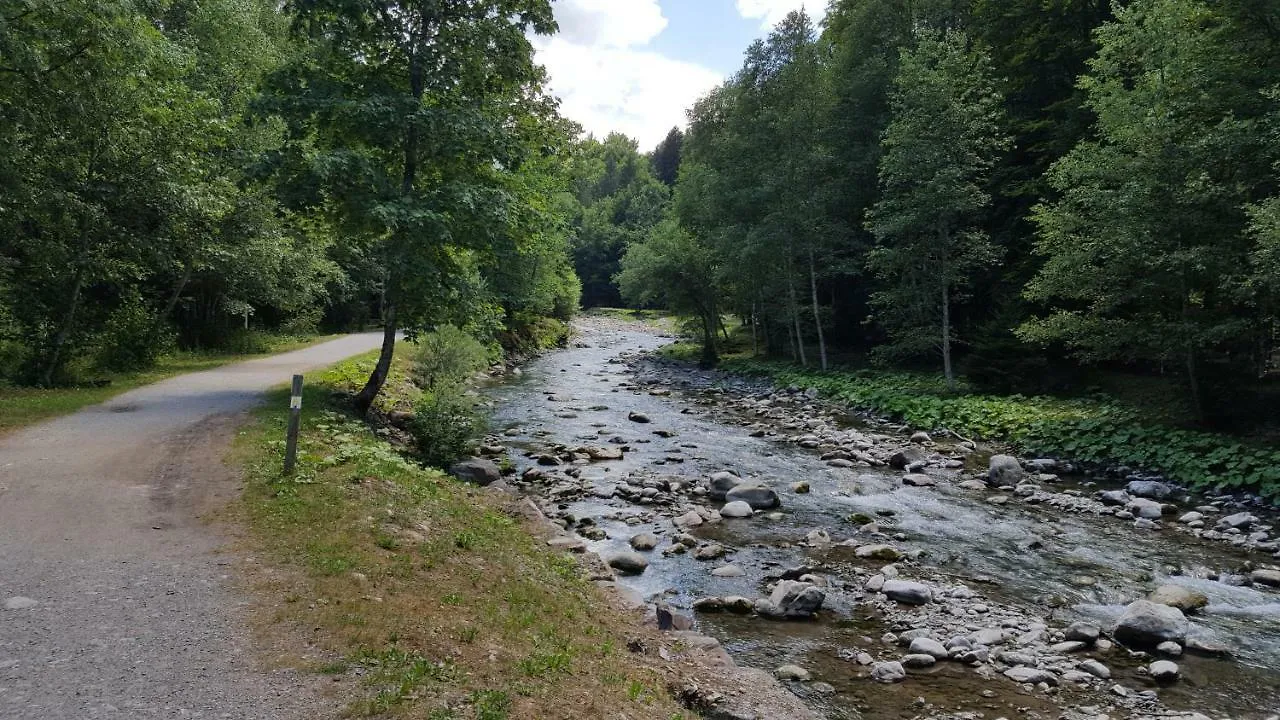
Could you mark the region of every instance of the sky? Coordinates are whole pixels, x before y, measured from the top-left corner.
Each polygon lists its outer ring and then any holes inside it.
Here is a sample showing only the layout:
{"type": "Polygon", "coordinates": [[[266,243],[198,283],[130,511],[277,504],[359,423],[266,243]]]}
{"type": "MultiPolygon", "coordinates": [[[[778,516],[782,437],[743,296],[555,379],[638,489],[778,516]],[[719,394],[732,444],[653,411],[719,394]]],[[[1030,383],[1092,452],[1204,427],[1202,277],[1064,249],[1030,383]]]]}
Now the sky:
{"type": "Polygon", "coordinates": [[[685,110],[740,67],[743,53],[752,40],[761,37],[789,12],[802,6],[818,21],[826,8],[826,0],[555,0],[553,6],[561,32],[552,38],[534,38],[538,61],[548,69],[551,92],[562,100],[561,112],[600,138],[616,130],[637,139],[642,151],[651,150],[673,127],[686,125],[685,110]]]}

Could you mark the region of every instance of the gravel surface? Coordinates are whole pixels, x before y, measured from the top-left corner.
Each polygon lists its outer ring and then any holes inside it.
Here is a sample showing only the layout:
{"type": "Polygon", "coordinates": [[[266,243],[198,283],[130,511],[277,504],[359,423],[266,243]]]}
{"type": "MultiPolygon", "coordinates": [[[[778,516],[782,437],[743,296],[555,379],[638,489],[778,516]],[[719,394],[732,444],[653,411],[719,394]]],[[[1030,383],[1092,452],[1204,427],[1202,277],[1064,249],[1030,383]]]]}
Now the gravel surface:
{"type": "Polygon", "coordinates": [[[378,347],[381,333],[353,335],[294,352],[179,377],[123,394],[104,404],[0,438],[0,718],[55,720],[63,718],[316,718],[334,715],[336,706],[312,689],[312,681],[289,671],[265,671],[247,623],[249,600],[236,590],[232,558],[219,553],[228,538],[207,516],[237,497],[238,475],[222,463],[236,424],[269,387],[286,382],[292,373],[320,367],[378,347]]]}

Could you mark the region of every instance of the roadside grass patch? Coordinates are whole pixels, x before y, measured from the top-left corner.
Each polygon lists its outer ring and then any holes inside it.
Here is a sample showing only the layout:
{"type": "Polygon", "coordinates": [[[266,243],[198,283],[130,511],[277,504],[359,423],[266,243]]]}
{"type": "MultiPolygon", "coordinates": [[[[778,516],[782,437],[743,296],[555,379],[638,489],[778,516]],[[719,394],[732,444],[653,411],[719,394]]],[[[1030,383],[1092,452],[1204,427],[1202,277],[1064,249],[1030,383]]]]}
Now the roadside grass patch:
{"type": "MultiPolygon", "coordinates": [[[[324,660],[296,663],[313,671],[351,680],[359,690],[346,707],[347,715],[479,719],[608,717],[661,718],[685,717],[676,701],[662,694],[629,694],[629,686],[664,687],[660,674],[613,650],[626,645],[625,632],[631,621],[614,609],[595,586],[583,579],[573,559],[551,550],[530,534],[512,501],[464,484],[408,459],[343,407],[340,394],[351,390],[373,358],[358,358],[309,377],[305,388],[297,475],[281,477],[286,392],[275,393],[240,436],[237,451],[247,479],[242,508],[255,553],[274,567],[261,591],[269,604],[266,629],[294,648],[302,637],[324,660]]],[[[382,408],[401,407],[408,401],[396,395],[406,368],[397,364],[382,408]]]]}
{"type": "Polygon", "coordinates": [[[1116,463],[1159,472],[1171,479],[1199,489],[1248,489],[1272,500],[1280,499],[1280,451],[1246,442],[1229,435],[1184,429],[1151,422],[1140,411],[1098,398],[1065,399],[1025,395],[992,396],[968,392],[948,393],[940,377],[866,370],[812,370],[777,361],[731,359],[720,366],[726,371],[768,379],[776,385],[817,389],[824,396],[928,430],[949,430],[964,436],[1010,443],[1024,452],[1092,463],[1116,463]]]}

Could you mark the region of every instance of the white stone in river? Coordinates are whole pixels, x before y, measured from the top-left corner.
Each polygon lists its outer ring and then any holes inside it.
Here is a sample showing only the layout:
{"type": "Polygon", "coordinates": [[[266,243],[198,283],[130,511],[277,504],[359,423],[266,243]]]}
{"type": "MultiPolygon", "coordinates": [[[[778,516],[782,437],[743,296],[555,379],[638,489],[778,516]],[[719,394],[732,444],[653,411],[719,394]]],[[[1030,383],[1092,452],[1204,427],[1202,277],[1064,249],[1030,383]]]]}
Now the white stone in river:
{"type": "Polygon", "coordinates": [[[15,596],[6,600],[4,606],[6,610],[20,610],[32,608],[39,604],[37,601],[30,598],[19,596],[15,596]]]}

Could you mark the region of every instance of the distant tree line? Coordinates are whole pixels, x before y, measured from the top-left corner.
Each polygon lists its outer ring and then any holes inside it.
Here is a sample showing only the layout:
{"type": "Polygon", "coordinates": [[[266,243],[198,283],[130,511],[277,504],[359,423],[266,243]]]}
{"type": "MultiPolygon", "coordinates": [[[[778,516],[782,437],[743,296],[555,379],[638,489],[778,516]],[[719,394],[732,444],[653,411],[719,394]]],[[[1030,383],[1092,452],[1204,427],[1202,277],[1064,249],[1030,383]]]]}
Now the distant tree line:
{"type": "Polygon", "coordinates": [[[1000,391],[1050,391],[1083,368],[1102,367],[1179,377],[1190,407],[1202,420],[1231,410],[1275,367],[1280,251],[1280,4],[1260,0],[834,0],[820,30],[803,12],[792,13],[766,38],[748,47],[741,70],[694,105],[667,216],[624,252],[618,281],[627,300],[667,305],[704,323],[705,358],[715,360],[720,314],[731,311],[749,324],[759,350],[825,368],[834,352],[866,352],[881,362],[932,367],[1000,391]]]}
{"type": "Polygon", "coordinates": [[[519,334],[546,316],[570,317],[579,301],[568,245],[575,211],[576,127],[560,117],[534,61],[527,34],[555,31],[549,0],[378,0],[6,0],[0,8],[0,382],[49,386],[92,379],[98,371],[142,369],[173,348],[236,348],[252,344],[252,328],[304,332],[380,323],[387,329],[383,357],[359,402],[365,407],[382,385],[398,329],[414,332],[452,322],[487,342],[519,334]]]}

